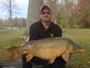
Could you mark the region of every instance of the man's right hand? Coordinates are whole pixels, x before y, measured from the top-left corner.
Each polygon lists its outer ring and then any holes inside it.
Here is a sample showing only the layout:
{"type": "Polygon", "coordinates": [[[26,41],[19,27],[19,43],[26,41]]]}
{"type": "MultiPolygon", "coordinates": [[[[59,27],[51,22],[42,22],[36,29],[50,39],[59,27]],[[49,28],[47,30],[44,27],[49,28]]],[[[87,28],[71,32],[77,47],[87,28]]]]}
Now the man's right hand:
{"type": "Polygon", "coordinates": [[[22,55],[27,55],[28,53],[28,51],[24,51],[23,50],[22,55]]]}
{"type": "MultiPolygon", "coordinates": [[[[28,53],[28,51],[24,51],[23,50],[22,55],[27,55],[28,53]]],[[[22,46],[24,46],[23,42],[20,46],[24,47],[22,46]]]]}

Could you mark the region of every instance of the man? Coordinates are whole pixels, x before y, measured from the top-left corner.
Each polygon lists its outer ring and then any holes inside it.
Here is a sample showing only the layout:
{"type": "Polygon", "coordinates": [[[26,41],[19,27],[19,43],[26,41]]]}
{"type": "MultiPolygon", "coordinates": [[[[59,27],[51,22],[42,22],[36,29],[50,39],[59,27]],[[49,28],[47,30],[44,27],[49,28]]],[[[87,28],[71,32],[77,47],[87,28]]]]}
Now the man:
{"type": "MultiPolygon", "coordinates": [[[[47,6],[45,5],[41,7],[40,16],[41,20],[31,25],[30,30],[30,37],[29,41],[32,40],[36,40],[52,37],[62,37],[62,31],[60,27],[52,22],[51,19],[52,15],[50,14],[52,13],[50,8],[47,6]]],[[[30,62],[26,62],[25,59],[25,55],[29,53],[25,51],[24,53],[23,51],[23,56],[24,54],[23,59],[23,68],[33,68],[34,65],[34,68],[64,68],[64,67],[66,63],[62,58],[61,56],[56,58],[55,62],[52,64],[48,64],[48,61],[41,59],[37,57],[34,57],[30,62]]]]}

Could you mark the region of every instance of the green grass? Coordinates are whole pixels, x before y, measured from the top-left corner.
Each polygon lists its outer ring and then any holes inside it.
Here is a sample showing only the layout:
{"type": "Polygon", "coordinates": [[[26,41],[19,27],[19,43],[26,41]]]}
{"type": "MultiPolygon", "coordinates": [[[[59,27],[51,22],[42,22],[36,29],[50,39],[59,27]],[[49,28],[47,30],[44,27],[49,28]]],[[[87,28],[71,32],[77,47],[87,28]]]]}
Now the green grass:
{"type": "MultiPolygon", "coordinates": [[[[67,37],[71,39],[80,45],[85,49],[85,52],[83,53],[72,54],[72,56],[68,63],[67,62],[66,68],[90,68],[90,29],[63,29],[63,37],[67,37]]],[[[7,51],[6,52],[7,47],[9,47],[19,45],[25,41],[21,38],[20,37],[24,30],[8,30],[6,31],[0,31],[0,61],[7,61],[7,60],[9,57],[9,55],[7,51]]]]}
{"type": "Polygon", "coordinates": [[[23,35],[24,30],[6,30],[4,31],[0,31],[0,61],[8,61],[9,56],[10,56],[8,52],[7,53],[7,48],[12,46],[16,46],[21,44],[21,42],[22,44],[24,40],[21,38],[20,39],[21,35],[22,33],[23,35]]]}
{"type": "Polygon", "coordinates": [[[67,63],[66,68],[90,68],[90,29],[66,29],[64,30],[63,31],[63,37],[67,37],[71,39],[80,45],[85,49],[85,52],[83,53],[73,54],[69,62],[67,63]]]}

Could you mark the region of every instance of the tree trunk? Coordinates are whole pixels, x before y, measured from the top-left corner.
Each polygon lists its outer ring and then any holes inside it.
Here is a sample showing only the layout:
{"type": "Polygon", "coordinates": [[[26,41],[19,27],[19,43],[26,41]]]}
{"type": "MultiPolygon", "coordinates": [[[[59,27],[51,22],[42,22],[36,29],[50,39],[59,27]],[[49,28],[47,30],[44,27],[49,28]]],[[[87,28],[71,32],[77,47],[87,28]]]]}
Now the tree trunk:
{"type": "Polygon", "coordinates": [[[43,0],[29,0],[28,13],[26,24],[26,27],[25,34],[28,38],[29,34],[30,26],[37,21],[41,20],[40,19],[40,8],[42,4],[43,6],[43,0]]]}

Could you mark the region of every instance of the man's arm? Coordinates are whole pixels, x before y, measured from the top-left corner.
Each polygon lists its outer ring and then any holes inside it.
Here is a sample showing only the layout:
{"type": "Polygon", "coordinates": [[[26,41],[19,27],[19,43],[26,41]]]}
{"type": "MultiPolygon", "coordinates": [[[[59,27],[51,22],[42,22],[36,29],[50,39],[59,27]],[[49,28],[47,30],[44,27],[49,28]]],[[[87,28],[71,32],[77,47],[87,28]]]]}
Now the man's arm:
{"type": "Polygon", "coordinates": [[[55,31],[54,35],[55,33],[54,37],[62,37],[62,29],[57,25],[55,25],[55,31]]]}
{"type": "MultiPolygon", "coordinates": [[[[30,30],[29,33],[29,40],[27,41],[36,40],[38,39],[38,37],[37,31],[34,25],[32,25],[29,30],[30,30]]],[[[28,53],[28,51],[25,51],[21,54],[23,55],[27,55],[28,53]]],[[[24,44],[21,44],[21,46],[24,46],[24,44]]]]}
{"type": "Polygon", "coordinates": [[[36,29],[35,25],[33,25],[30,27],[29,36],[30,36],[29,41],[32,40],[37,40],[38,39],[38,35],[37,28],[36,29]]]}

